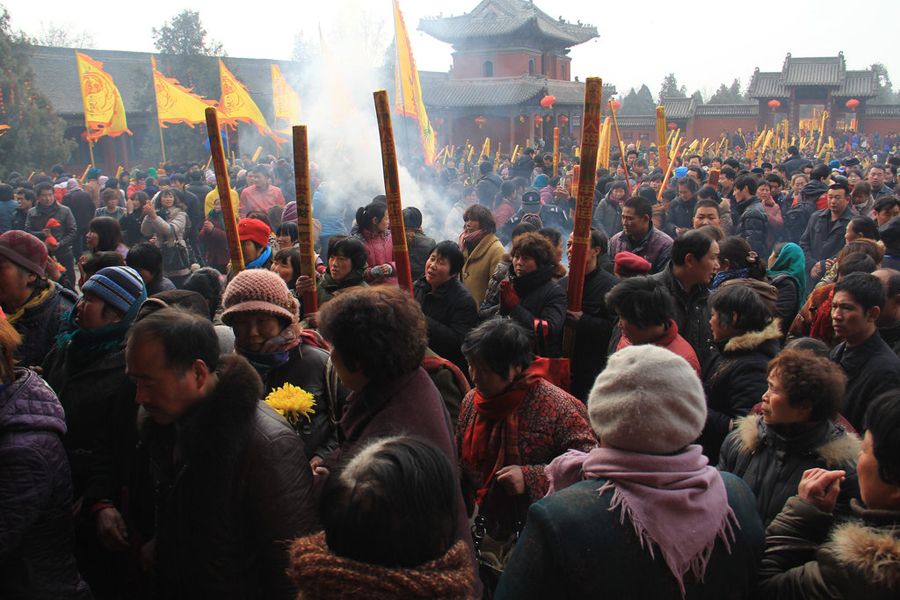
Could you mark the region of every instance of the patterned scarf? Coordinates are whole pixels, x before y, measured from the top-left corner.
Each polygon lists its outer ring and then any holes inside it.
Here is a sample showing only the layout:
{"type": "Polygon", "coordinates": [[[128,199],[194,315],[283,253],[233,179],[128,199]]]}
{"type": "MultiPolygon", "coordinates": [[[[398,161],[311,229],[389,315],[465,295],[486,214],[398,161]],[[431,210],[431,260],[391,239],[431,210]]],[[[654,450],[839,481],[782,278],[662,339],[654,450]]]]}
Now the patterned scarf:
{"type": "Polygon", "coordinates": [[[489,233],[482,229],[478,229],[478,230],[470,232],[463,231],[459,236],[458,243],[461,251],[468,251],[470,252],[475,249],[484,237],[489,233]]]}
{"type": "Polygon", "coordinates": [[[303,328],[297,323],[291,323],[276,336],[266,341],[258,352],[253,352],[243,349],[236,345],[237,351],[248,360],[261,377],[265,377],[269,371],[288,362],[290,358],[290,351],[301,344],[303,340],[303,328]]]}

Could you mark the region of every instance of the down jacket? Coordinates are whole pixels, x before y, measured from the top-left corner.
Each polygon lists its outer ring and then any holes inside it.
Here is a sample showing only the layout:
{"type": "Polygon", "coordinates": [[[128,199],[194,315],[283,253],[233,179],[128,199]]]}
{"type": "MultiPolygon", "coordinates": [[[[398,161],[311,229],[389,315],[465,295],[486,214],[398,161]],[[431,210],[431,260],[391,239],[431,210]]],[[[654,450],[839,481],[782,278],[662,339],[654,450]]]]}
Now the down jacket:
{"type": "Polygon", "coordinates": [[[767,214],[760,200],[756,196],[752,196],[748,199],[735,204],[735,228],[734,233],[748,241],[755,252],[761,257],[768,256],[768,237],[769,231],[767,214]]]}
{"type": "Polygon", "coordinates": [[[73,555],[74,535],[72,512],[72,484],[68,461],[61,439],[66,430],[63,410],[54,393],[35,372],[27,369],[16,369],[16,380],[0,389],[0,511],[0,599],[88,599],[92,597],[87,585],[82,581],[73,555]]]}
{"type": "Polygon", "coordinates": [[[795,494],[804,470],[816,468],[847,471],[846,479],[842,482],[838,505],[843,512],[849,512],[850,499],[858,495],[858,484],[856,476],[856,462],[861,442],[857,436],[829,420],[813,423],[806,430],[789,433],[776,426],[768,427],[761,415],[750,415],[740,420],[737,428],[729,434],[722,447],[718,466],[720,470],[730,472],[743,478],[754,492],[757,500],[757,507],[764,524],[768,525],[780,512],[788,498],[795,494]]]}
{"type": "Polygon", "coordinates": [[[781,335],[780,324],[774,319],[764,330],[748,332],[731,338],[724,345],[720,354],[716,354],[708,364],[703,365],[703,381],[708,410],[706,422],[700,441],[711,464],[718,463],[718,452],[730,430],[732,420],[747,415],[754,405],[760,401],[767,388],[767,364],[779,352],[781,335]]]}
{"type": "Polygon", "coordinates": [[[850,504],[856,520],[834,527],[834,515],[822,511],[794,495],[767,529],[766,550],[761,564],[759,589],[761,597],[789,600],[884,600],[900,598],[900,511],[868,510],[854,500],[850,504]]]}

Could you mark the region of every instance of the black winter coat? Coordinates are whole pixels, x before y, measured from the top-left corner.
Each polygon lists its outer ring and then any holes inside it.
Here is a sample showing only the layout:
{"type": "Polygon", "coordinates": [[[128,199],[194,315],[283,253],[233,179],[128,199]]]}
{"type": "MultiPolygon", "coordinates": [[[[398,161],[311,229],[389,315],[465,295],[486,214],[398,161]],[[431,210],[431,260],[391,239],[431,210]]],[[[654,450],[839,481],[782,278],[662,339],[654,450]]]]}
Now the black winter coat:
{"type": "Polygon", "coordinates": [[[767,388],[767,364],[780,350],[781,332],[778,321],[774,321],[763,331],[752,331],[732,338],[722,345],[722,350],[703,369],[703,381],[708,410],[706,424],[699,440],[711,464],[717,464],[720,447],[731,429],[731,421],[748,414],[752,407],[760,401],[767,388]]]}
{"type": "Polygon", "coordinates": [[[762,415],[749,415],[740,420],[737,428],[729,434],[722,446],[718,468],[742,477],[756,495],[758,512],[766,526],[780,513],[787,499],[796,494],[804,470],[816,468],[847,471],[846,479],[842,481],[838,505],[842,512],[849,512],[850,499],[859,495],[856,473],[856,462],[861,440],[857,436],[829,420],[811,423],[809,428],[792,432],[777,426],[766,426],[762,415]]]}
{"type": "Polygon", "coordinates": [[[17,332],[22,336],[23,340],[16,353],[16,358],[19,364],[29,367],[42,365],[48,353],[54,344],[63,316],[72,309],[77,301],[77,297],[74,292],[53,282],[48,282],[53,290],[43,299],[38,302],[36,297],[26,305],[21,316],[14,318],[9,314],[10,320],[17,332]]]}
{"type": "Polygon", "coordinates": [[[546,340],[536,340],[536,350],[539,355],[553,358],[561,356],[562,348],[562,334],[566,313],[566,294],[552,279],[552,267],[544,267],[520,277],[511,276],[510,278],[521,302],[509,312],[509,316],[531,332],[535,332],[535,320],[546,321],[549,329],[549,334],[546,340]]]}
{"type": "Polygon", "coordinates": [[[409,259],[411,276],[413,281],[423,276],[427,259],[436,245],[435,240],[418,231],[407,235],[407,242],[409,259]]]}
{"type": "Polygon", "coordinates": [[[831,352],[830,357],[842,367],[847,376],[847,385],[844,406],[840,412],[858,432],[864,430],[863,423],[866,410],[870,402],[883,392],[894,390],[900,387],[900,359],[876,332],[866,341],[857,347],[849,348],[845,342],[838,344],[831,352]]]}
{"type": "Polygon", "coordinates": [[[288,562],[287,548],[290,541],[315,531],[318,527],[312,491],[312,477],[301,439],[276,412],[260,400],[264,385],[250,364],[239,355],[222,356],[214,391],[173,425],[165,426],[155,423],[141,410],[139,430],[151,456],[156,486],[157,524],[155,542],[156,597],[176,599],[214,598],[225,599],[295,599],[297,591],[285,572],[288,562]]]}
{"type": "Polygon", "coordinates": [[[310,393],[315,397],[314,413],[310,419],[302,418],[295,424],[295,429],[303,441],[305,454],[310,458],[314,456],[325,457],[338,447],[337,422],[340,418],[342,408],[348,392],[333,375],[333,367],[329,366],[329,352],[305,342],[290,350],[288,362],[270,370],[263,376],[265,389],[263,397],[288,382],[310,393]]]}
{"type": "Polygon", "coordinates": [[[478,323],[478,311],[473,298],[457,277],[453,277],[434,291],[423,276],[414,283],[414,294],[426,317],[429,348],[441,357],[451,361],[464,372],[467,370],[467,364],[462,354],[461,348],[464,338],[478,323]]]}
{"type": "MultiPolygon", "coordinates": [[[[572,395],[586,403],[588,395],[598,374],[605,368],[607,359],[607,350],[612,332],[614,317],[609,311],[605,302],[605,295],[619,282],[614,276],[598,267],[585,276],[584,281],[582,308],[583,315],[575,327],[575,342],[572,357],[572,395]]],[[[567,294],[569,276],[559,280],[559,287],[567,294]]]]}
{"type": "Polygon", "coordinates": [[[747,240],[760,257],[768,257],[768,217],[761,202],[755,195],[746,200],[735,204],[735,212],[731,215],[734,222],[734,233],[747,240]]]}
{"type": "Polygon", "coordinates": [[[0,598],[9,599],[70,600],[91,599],[91,593],[79,574],[73,554],[74,536],[72,513],[72,486],[69,465],[61,438],[66,431],[65,414],[54,393],[34,371],[16,368],[14,382],[0,391],[0,598]]]}
{"type": "Polygon", "coordinates": [[[845,234],[846,228],[850,221],[855,215],[849,205],[836,221],[832,221],[832,216],[829,208],[823,209],[812,214],[808,225],[801,238],[799,244],[805,253],[807,273],[811,269],[814,263],[836,256],[845,244],[845,234]]]}
{"type": "Polygon", "coordinates": [[[780,274],[771,279],[771,284],[777,289],[777,296],[775,308],[775,314],[780,320],[782,335],[787,336],[790,327],[803,304],[797,282],[790,276],[786,274],[780,274]]]}
{"type": "Polygon", "coordinates": [[[662,271],[651,276],[663,284],[673,297],[675,301],[675,319],[679,333],[694,349],[702,369],[711,361],[716,352],[709,323],[711,315],[708,303],[709,293],[708,287],[699,285],[694,286],[690,293],[686,292],[674,276],[671,264],[662,271]]]}
{"type": "MultiPolygon", "coordinates": [[[[133,418],[129,420],[122,413],[133,417],[136,412],[134,408],[135,386],[126,376],[124,348],[101,355],[84,365],[72,363],[74,351],[54,345],[44,364],[44,378],[55,391],[65,411],[68,431],[64,441],[72,468],[75,497],[85,496],[89,501],[101,499],[114,500],[119,490],[116,482],[97,478],[98,472],[109,470],[111,458],[118,462],[119,457],[101,456],[96,453],[99,439],[109,440],[111,435],[132,442],[136,441],[133,418]],[[115,420],[118,431],[110,431],[109,422],[115,420]],[[92,489],[87,489],[88,482],[92,483],[92,489]]],[[[120,449],[129,445],[125,442],[115,442],[113,446],[120,449]]]]}
{"type": "Polygon", "coordinates": [[[503,180],[493,171],[479,178],[476,184],[476,192],[479,204],[492,208],[494,203],[495,198],[500,191],[503,180]]]}
{"type": "Polygon", "coordinates": [[[696,203],[696,199],[692,199],[686,202],[682,201],[679,197],[670,203],[665,216],[665,224],[662,230],[674,240],[677,237],[676,228],[690,229],[692,225],[693,214],[696,203]]]}

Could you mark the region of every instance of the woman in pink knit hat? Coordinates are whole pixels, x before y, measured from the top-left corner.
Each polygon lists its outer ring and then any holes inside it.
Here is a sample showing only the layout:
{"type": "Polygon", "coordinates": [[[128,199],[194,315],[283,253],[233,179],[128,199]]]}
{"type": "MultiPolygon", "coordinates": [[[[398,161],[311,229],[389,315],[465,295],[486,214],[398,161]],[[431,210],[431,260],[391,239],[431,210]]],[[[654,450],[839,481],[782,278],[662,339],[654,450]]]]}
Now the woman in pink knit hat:
{"type": "Polygon", "coordinates": [[[338,446],[334,423],[340,414],[338,409],[347,394],[333,376],[326,344],[318,334],[311,330],[304,330],[298,322],[298,302],[279,275],[271,271],[260,269],[250,269],[238,273],[227,286],[223,298],[222,322],[233,328],[235,336],[235,351],[245,357],[258,372],[265,383],[265,396],[288,383],[313,395],[314,403],[307,415],[286,415],[304,442],[306,452],[314,465],[338,446]]]}

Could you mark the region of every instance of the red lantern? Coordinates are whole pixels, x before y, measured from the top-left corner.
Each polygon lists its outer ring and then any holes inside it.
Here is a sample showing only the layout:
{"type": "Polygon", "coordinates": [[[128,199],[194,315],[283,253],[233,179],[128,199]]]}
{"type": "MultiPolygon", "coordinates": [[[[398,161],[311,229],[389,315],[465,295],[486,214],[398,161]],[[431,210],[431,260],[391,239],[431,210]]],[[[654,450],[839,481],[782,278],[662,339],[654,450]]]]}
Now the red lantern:
{"type": "Polygon", "coordinates": [[[484,116],[478,115],[474,120],[475,123],[478,127],[480,129],[483,127],[487,120],[484,116]]]}
{"type": "Polygon", "coordinates": [[[540,115],[535,115],[534,119],[534,123],[536,127],[541,126],[543,122],[543,117],[540,115]]]}
{"type": "Polygon", "coordinates": [[[856,99],[849,99],[845,104],[847,108],[851,110],[851,111],[855,111],[858,106],[860,105],[860,101],[856,99]]]}
{"type": "Polygon", "coordinates": [[[559,124],[562,126],[566,126],[569,121],[569,119],[567,115],[561,115],[558,119],[559,124]]]}
{"type": "Polygon", "coordinates": [[[775,110],[781,106],[781,102],[777,99],[773,99],[767,102],[767,104],[771,110],[775,110]]]}
{"type": "Polygon", "coordinates": [[[548,109],[552,108],[556,101],[556,96],[548,95],[541,98],[540,104],[543,108],[548,109]]]}
{"type": "Polygon", "coordinates": [[[668,129],[673,130],[677,129],[677,124],[673,122],[669,122],[668,125],[668,129]]]}
{"type": "Polygon", "coordinates": [[[443,117],[437,117],[434,122],[437,127],[441,127],[444,123],[445,122],[443,117]]]}
{"type": "Polygon", "coordinates": [[[618,111],[621,106],[621,102],[617,100],[613,100],[611,103],[611,107],[612,106],[614,111],[618,111]]]}

